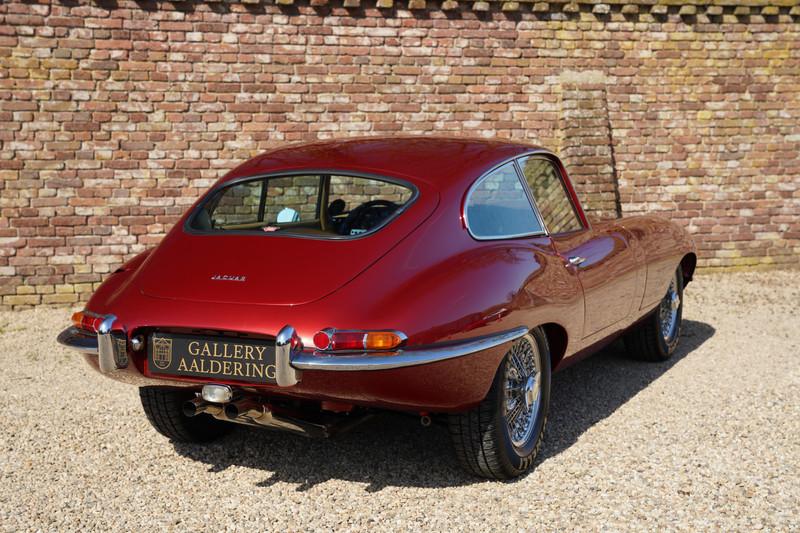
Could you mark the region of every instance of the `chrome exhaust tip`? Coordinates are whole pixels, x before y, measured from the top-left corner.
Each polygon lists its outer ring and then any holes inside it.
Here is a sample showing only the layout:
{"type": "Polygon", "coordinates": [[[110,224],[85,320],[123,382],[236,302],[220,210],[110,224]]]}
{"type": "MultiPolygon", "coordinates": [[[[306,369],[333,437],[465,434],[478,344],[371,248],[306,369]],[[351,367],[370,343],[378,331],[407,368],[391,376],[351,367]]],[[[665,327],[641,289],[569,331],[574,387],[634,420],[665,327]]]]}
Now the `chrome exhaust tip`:
{"type": "Polygon", "coordinates": [[[183,414],[188,417],[193,417],[203,413],[214,415],[220,414],[222,410],[221,406],[214,405],[207,402],[200,398],[195,398],[188,401],[183,404],[182,409],[183,414]]]}
{"type": "Polygon", "coordinates": [[[249,399],[244,399],[231,402],[224,406],[224,413],[227,418],[231,420],[235,420],[243,416],[253,419],[259,419],[265,412],[265,408],[263,404],[249,399]]]}

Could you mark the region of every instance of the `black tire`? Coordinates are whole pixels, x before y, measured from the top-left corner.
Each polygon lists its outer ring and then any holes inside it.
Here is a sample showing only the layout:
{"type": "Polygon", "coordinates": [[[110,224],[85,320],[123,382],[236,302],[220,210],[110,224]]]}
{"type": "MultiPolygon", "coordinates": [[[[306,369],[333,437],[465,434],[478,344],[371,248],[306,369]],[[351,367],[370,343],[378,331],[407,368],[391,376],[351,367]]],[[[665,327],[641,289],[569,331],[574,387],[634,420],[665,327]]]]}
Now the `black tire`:
{"type": "Polygon", "coordinates": [[[659,362],[668,360],[674,353],[679,341],[682,322],[683,298],[683,275],[679,267],[662,302],[643,320],[624,335],[624,339],[626,350],[629,356],[635,359],[652,362],[659,362]],[[679,301],[674,332],[667,339],[662,333],[662,317],[660,312],[662,308],[671,299],[672,283],[674,283],[679,301]]]}
{"type": "Polygon", "coordinates": [[[501,480],[517,477],[530,469],[542,445],[549,405],[551,376],[549,347],[545,336],[541,330],[535,329],[531,333],[518,340],[500,364],[487,397],[474,410],[449,416],[449,429],[458,460],[466,470],[480,477],[501,480]],[[537,412],[533,415],[531,433],[522,445],[514,445],[506,419],[507,401],[505,383],[513,351],[520,343],[533,343],[540,355],[539,381],[540,393],[537,412]]]}
{"type": "Polygon", "coordinates": [[[188,417],[183,414],[183,404],[195,396],[193,391],[160,387],[141,387],[139,391],[142,405],[147,418],[151,424],[158,432],[174,441],[198,443],[211,441],[223,436],[233,430],[233,424],[217,420],[207,414],[200,414],[193,417],[188,417]]]}

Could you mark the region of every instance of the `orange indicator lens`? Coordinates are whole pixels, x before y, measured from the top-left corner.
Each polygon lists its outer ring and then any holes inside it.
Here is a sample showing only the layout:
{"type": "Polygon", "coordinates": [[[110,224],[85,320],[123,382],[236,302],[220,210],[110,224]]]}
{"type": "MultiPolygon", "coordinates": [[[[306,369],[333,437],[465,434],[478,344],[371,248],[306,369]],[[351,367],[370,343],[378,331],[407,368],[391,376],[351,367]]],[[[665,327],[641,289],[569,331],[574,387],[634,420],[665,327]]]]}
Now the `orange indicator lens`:
{"type": "Polygon", "coordinates": [[[366,349],[371,350],[389,350],[398,347],[402,342],[402,338],[396,332],[385,331],[387,332],[368,332],[366,338],[366,349]]]}

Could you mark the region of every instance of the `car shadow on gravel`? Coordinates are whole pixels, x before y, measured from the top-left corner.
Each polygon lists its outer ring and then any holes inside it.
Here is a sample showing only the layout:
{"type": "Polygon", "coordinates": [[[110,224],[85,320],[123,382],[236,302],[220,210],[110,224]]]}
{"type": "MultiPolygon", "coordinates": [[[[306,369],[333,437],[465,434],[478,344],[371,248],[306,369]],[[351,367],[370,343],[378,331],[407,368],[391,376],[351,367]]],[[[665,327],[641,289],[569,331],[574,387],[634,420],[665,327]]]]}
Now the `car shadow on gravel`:
{"type": "MultiPolygon", "coordinates": [[[[243,467],[269,473],[268,477],[256,484],[264,488],[281,482],[296,485],[296,491],[304,491],[331,480],[346,480],[365,484],[365,491],[376,492],[390,486],[432,488],[469,485],[484,482],[461,470],[454,458],[446,428],[442,426],[422,427],[417,418],[398,414],[382,414],[346,433],[330,440],[317,440],[279,432],[239,426],[230,436],[215,443],[203,446],[173,442],[177,454],[210,465],[209,472],[220,473],[231,467],[243,467]]],[[[641,363],[624,358],[621,345],[613,344],[603,352],[554,375],[550,415],[545,443],[537,463],[568,449],[588,428],[605,418],[715,334],[714,328],[705,323],[685,320],[680,346],[672,359],[663,363],[641,363]]]]}
{"type": "Polygon", "coordinates": [[[536,463],[557,455],[571,446],[587,430],[610,415],[634,396],[672,368],[713,336],[716,330],[707,323],[683,319],[681,337],[677,350],[668,361],[656,363],[636,361],[626,357],[623,341],[616,341],[597,354],[559,372],[553,376],[550,411],[545,444],[536,463]]]}

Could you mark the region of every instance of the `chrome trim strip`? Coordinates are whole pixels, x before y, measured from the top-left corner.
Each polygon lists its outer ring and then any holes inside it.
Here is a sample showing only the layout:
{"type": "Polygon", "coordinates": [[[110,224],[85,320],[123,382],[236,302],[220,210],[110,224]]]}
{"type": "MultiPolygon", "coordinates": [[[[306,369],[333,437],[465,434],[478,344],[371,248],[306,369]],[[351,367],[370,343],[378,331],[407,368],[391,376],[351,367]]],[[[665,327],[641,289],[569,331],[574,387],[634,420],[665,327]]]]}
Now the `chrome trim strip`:
{"type": "Polygon", "coordinates": [[[589,226],[585,225],[578,211],[578,206],[575,205],[575,200],[567,189],[565,175],[561,171],[560,167],[557,163],[563,164],[554,154],[545,152],[538,152],[536,153],[523,155],[514,160],[518,175],[526,192],[543,227],[548,235],[559,235],[589,229],[589,226]],[[524,170],[520,162],[523,159],[540,159],[546,161],[553,167],[561,185],[562,190],[567,198],[571,208],[580,225],[580,229],[565,231],[553,234],[547,226],[539,211],[538,203],[530,187],[524,174],[524,170]],[[546,156],[549,155],[556,159],[556,162],[546,156]]]}
{"type": "Polygon", "coordinates": [[[97,335],[89,335],[74,326],[70,326],[59,334],[57,338],[58,343],[66,347],[85,354],[97,354],[98,350],[97,335]]]}
{"type": "Polygon", "coordinates": [[[277,385],[281,387],[287,387],[295,385],[300,381],[301,374],[292,364],[293,353],[292,348],[293,341],[298,338],[295,329],[289,325],[285,325],[279,332],[276,338],[275,357],[275,365],[276,369],[275,376],[277,385]]]}
{"type": "MultiPolygon", "coordinates": [[[[521,185],[532,207],[536,217],[543,229],[543,232],[548,235],[550,234],[549,230],[541,214],[536,200],[528,184],[522,168],[520,162],[521,159],[527,159],[537,157],[535,153],[532,155],[525,155],[514,159],[514,166],[521,185]]],[[[539,156],[539,158],[549,161],[546,157],[539,156]]]]}
{"type": "Polygon", "coordinates": [[[444,345],[435,345],[415,349],[399,350],[390,355],[373,355],[367,354],[345,355],[335,355],[319,352],[297,352],[291,360],[291,365],[295,368],[303,370],[338,371],[364,371],[383,370],[430,364],[460,357],[496,347],[515,340],[528,333],[528,329],[522,326],[507,331],[492,335],[444,345]]]}

